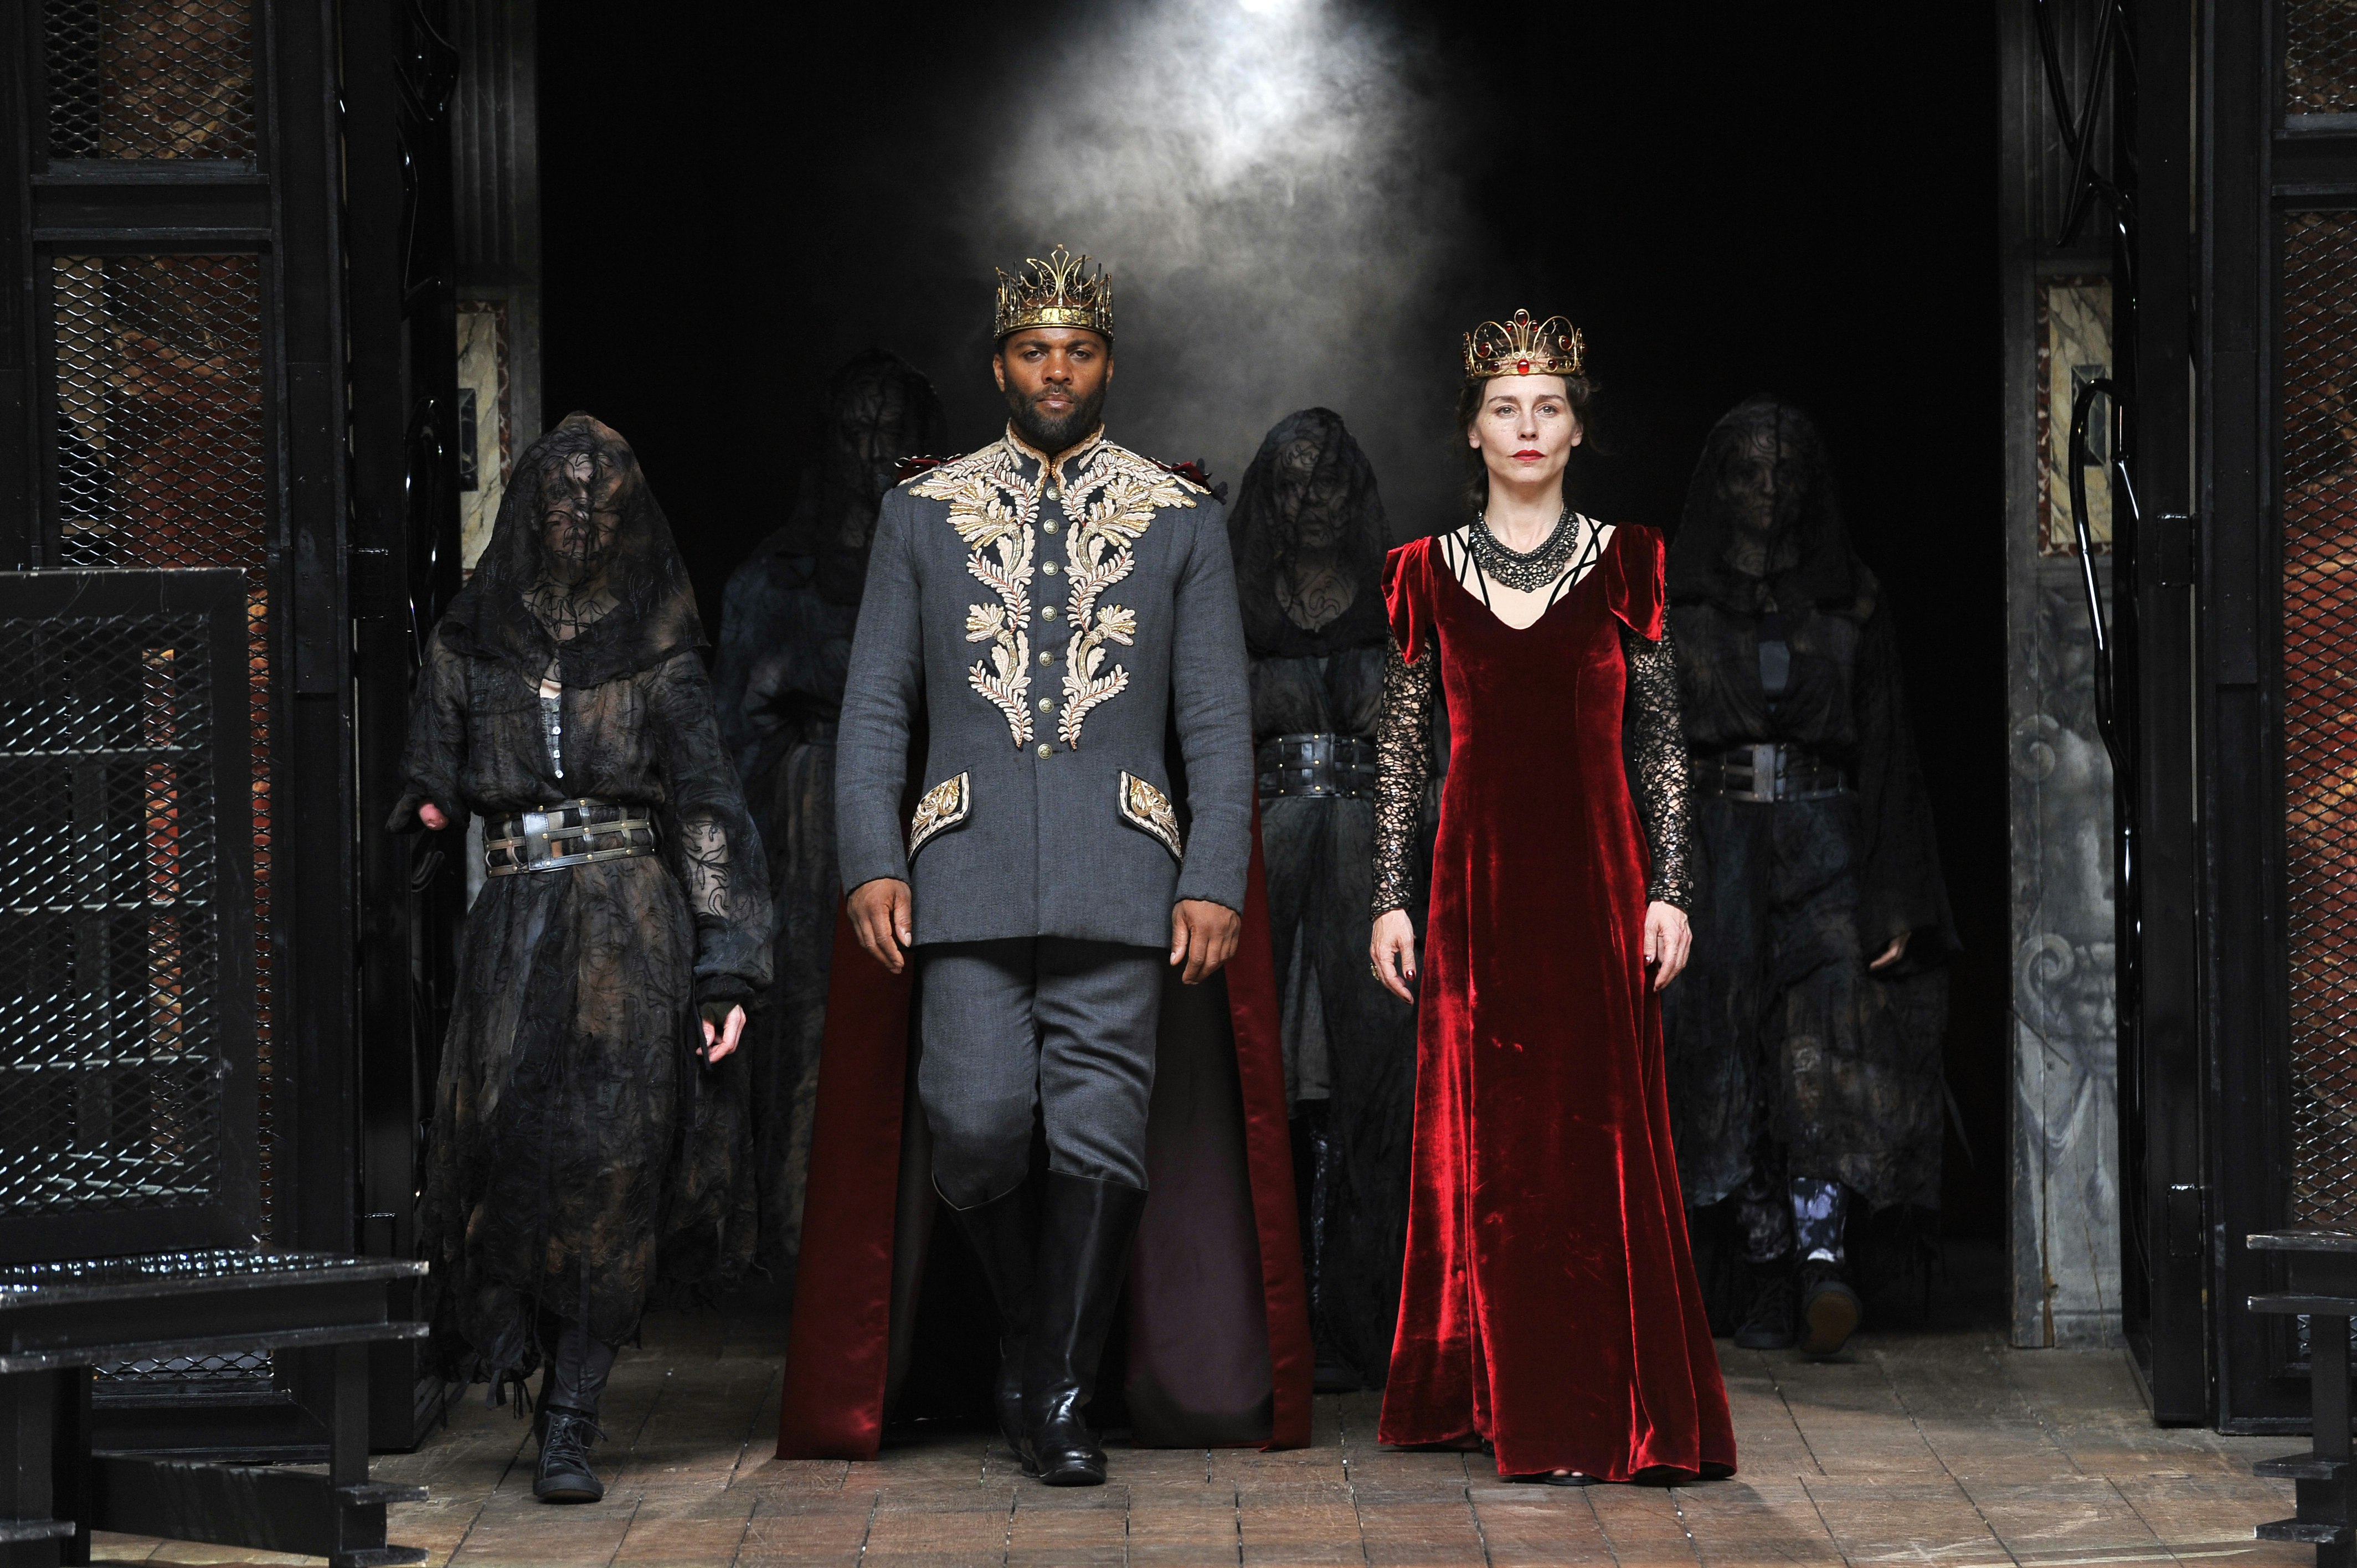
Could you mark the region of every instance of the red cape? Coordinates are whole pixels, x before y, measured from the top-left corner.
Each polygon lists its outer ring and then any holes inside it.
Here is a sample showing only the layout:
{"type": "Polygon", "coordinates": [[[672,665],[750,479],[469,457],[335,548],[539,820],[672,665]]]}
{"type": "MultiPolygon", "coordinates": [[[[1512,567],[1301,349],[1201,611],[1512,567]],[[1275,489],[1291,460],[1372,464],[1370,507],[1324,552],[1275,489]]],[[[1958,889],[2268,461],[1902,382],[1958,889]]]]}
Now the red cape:
{"type": "MultiPolygon", "coordinates": [[[[1241,943],[1222,975],[1200,987],[1166,986],[1147,1155],[1149,1195],[1129,1280],[1127,1396],[1140,1446],[1234,1444],[1299,1447],[1309,1442],[1312,1352],[1301,1263],[1264,867],[1256,816],[1241,943]]],[[[867,959],[839,912],[780,1418],[780,1458],[870,1459],[881,1444],[891,1352],[896,1247],[912,1245],[900,1197],[912,983],[867,959]]],[[[916,1292],[903,1292],[904,1331],[916,1292]]]]}

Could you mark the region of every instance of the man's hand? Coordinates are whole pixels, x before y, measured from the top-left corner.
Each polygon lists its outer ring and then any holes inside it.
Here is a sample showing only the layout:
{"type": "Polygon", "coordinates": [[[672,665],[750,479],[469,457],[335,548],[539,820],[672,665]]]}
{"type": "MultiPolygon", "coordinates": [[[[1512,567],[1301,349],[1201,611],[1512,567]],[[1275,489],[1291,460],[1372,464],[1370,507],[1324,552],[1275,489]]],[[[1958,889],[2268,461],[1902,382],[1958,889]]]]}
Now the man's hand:
{"type": "Polygon", "coordinates": [[[1684,912],[1673,905],[1655,901],[1648,906],[1644,921],[1643,955],[1646,961],[1655,966],[1652,990],[1659,992],[1667,986],[1686,967],[1692,945],[1692,932],[1684,912]]]}
{"type": "Polygon", "coordinates": [[[849,918],[861,946],[891,973],[902,973],[907,961],[902,950],[912,944],[912,899],[909,883],[894,878],[874,878],[853,889],[847,902],[849,918]]]}
{"type": "Polygon", "coordinates": [[[1181,900],[1173,907],[1170,965],[1185,964],[1181,982],[1193,986],[1219,970],[1233,955],[1240,940],[1241,915],[1226,907],[1207,900],[1181,900]]]}
{"type": "Polygon", "coordinates": [[[1404,909],[1391,909],[1375,918],[1371,943],[1371,965],[1374,975],[1386,989],[1402,1000],[1413,1004],[1416,999],[1407,987],[1416,977],[1415,939],[1411,919],[1404,909]]]}
{"type": "Polygon", "coordinates": [[[748,1017],[742,1004],[730,1007],[721,1024],[717,1026],[707,1012],[701,1024],[705,1047],[703,1059],[708,1064],[716,1064],[736,1050],[748,1017]]]}
{"type": "Polygon", "coordinates": [[[1889,967],[1902,959],[1908,948],[1912,930],[1903,930],[1892,939],[1885,950],[1868,964],[1871,971],[1879,971],[1889,967]]]}
{"type": "Polygon", "coordinates": [[[448,820],[439,808],[429,800],[422,803],[417,807],[416,815],[425,827],[431,831],[439,831],[447,825],[448,820]]]}

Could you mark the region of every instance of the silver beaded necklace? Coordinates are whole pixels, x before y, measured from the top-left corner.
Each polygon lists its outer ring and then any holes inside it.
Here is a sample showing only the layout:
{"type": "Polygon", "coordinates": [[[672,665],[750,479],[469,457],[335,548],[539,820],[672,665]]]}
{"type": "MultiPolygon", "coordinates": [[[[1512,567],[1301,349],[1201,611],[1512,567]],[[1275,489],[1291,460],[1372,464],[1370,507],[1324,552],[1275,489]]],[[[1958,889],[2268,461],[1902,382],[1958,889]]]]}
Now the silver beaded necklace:
{"type": "Polygon", "coordinates": [[[1583,535],[1572,510],[1566,506],[1553,531],[1542,543],[1528,553],[1517,553],[1503,545],[1490,529],[1484,513],[1477,513],[1468,531],[1468,540],[1477,568],[1485,575],[1517,592],[1536,592],[1559,579],[1583,535]]]}

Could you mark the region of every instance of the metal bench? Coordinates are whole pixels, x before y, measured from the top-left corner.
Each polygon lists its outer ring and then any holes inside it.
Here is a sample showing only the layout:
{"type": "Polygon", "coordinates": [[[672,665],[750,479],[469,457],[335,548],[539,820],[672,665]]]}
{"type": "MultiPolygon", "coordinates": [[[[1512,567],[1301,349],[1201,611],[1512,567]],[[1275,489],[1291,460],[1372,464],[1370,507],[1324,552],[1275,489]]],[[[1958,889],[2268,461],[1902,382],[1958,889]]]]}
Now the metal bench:
{"type": "Polygon", "coordinates": [[[391,1310],[392,1287],[425,1273],[422,1262],[219,1250],[0,1267],[0,1566],[31,1568],[89,1563],[91,1529],[324,1556],[334,1568],[372,1568],[424,1561],[425,1551],[387,1545],[386,1505],[427,1498],[424,1487],[375,1485],[368,1479],[367,1347],[372,1341],[423,1337],[425,1325],[399,1320],[391,1310]],[[328,1433],[328,1470],[210,1463],[91,1451],[91,1369],[98,1365],[236,1355],[269,1350],[302,1403],[328,1433]]]}
{"type": "Polygon", "coordinates": [[[2293,1518],[2259,1524],[2254,1532],[2257,1539],[2309,1544],[2316,1548],[2319,1568],[2352,1568],[2357,1526],[2352,1525],[2349,1332],[2352,1316],[2357,1316],[2357,1234],[2307,1230],[2248,1235],[2249,1249],[2284,1254],[2288,1290],[2248,1297],[2249,1310],[2264,1314],[2308,1316],[2311,1393],[2311,1452],[2255,1463],[2255,1475],[2296,1481],[2297,1510],[2293,1518]]]}

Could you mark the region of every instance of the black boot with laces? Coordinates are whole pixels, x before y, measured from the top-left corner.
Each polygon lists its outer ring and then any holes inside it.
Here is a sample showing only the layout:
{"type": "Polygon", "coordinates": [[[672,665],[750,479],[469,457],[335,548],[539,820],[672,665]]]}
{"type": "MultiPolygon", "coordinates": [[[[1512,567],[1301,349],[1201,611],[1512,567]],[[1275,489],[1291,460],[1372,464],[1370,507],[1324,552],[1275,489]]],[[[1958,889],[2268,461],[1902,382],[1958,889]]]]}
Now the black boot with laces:
{"type": "Polygon", "coordinates": [[[602,1434],[593,1415],[577,1410],[551,1405],[543,1410],[540,1452],[533,1487],[534,1495],[540,1501],[575,1503],[600,1501],[606,1491],[589,1464],[588,1447],[602,1434]]]}
{"type": "Polygon", "coordinates": [[[1733,1337],[1738,1348],[1760,1350],[1791,1349],[1797,1342],[1797,1289],[1790,1255],[1764,1263],[1754,1262],[1747,1265],[1753,1285],[1753,1296],[1747,1316],[1733,1337]]]}

